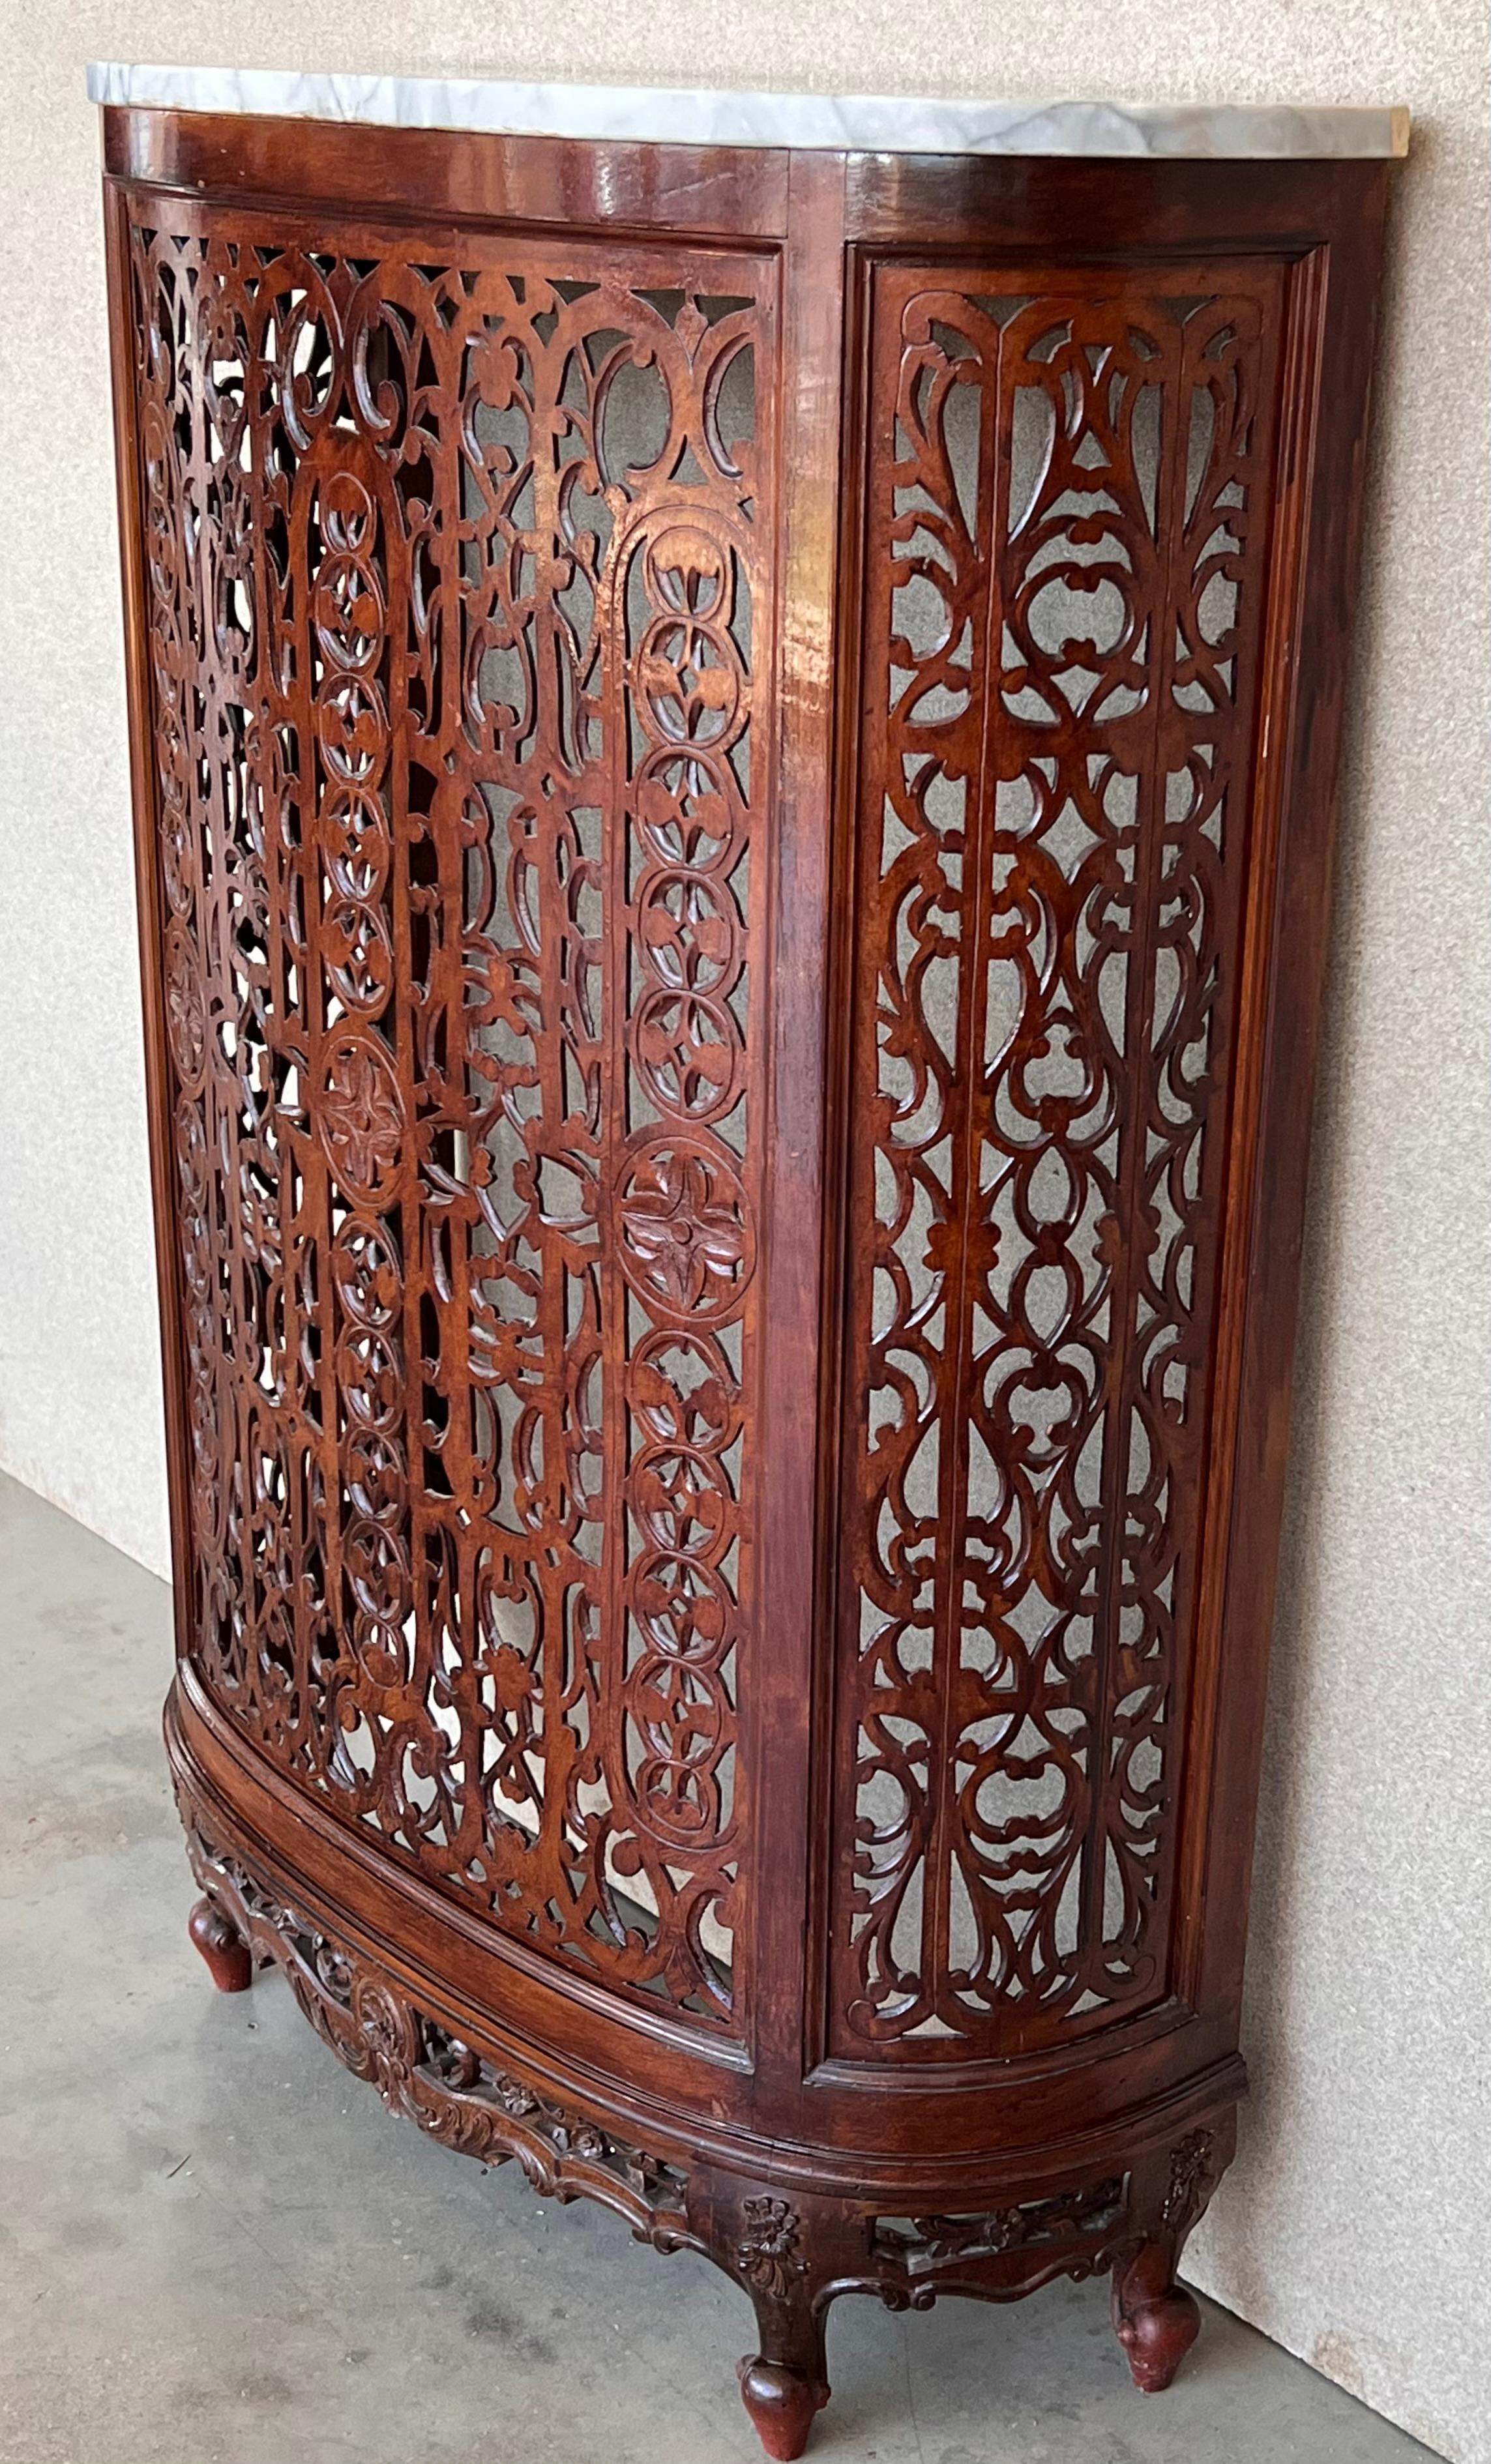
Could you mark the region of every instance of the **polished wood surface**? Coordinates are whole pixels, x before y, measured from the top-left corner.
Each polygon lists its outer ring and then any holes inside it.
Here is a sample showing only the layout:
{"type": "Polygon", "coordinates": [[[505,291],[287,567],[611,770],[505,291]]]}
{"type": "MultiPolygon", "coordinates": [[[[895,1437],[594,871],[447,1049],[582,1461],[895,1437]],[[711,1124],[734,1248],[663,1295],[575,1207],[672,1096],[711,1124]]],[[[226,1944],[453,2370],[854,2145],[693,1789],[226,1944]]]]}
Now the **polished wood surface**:
{"type": "Polygon", "coordinates": [[[799,2454],[827,2392],[823,2321],[843,2290],[921,2308],[945,2290],[1007,2300],[1062,2275],[1111,2271],[1115,2323],[1140,2387],[1168,2385],[1197,2325],[1174,2264],[1234,2148],[1239,2013],[1386,166],[890,159],[582,144],[111,109],[103,125],[136,824],[180,1652],[166,1735],[200,1888],[192,1934],[225,1991],[272,1959],[340,2057],[433,2136],[619,2209],[656,2247],[704,2250],[756,2305],[741,2393],[771,2454],[799,2454]]]}

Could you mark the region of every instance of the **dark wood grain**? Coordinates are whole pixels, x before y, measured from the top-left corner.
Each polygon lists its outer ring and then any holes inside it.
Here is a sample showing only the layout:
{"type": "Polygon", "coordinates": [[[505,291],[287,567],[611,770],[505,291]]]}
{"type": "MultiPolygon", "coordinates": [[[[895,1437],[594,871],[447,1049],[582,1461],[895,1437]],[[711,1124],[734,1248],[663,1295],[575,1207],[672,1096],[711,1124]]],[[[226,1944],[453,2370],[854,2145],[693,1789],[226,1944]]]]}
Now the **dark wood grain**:
{"type": "Polygon", "coordinates": [[[273,1960],[338,2055],[432,2136],[618,2209],[657,2247],[706,2251],[756,2307],[741,2392],[771,2454],[798,2454],[827,2394],[826,2306],[852,2288],[900,2308],[1111,2271],[1115,2324],[1141,2387],[1168,2385],[1196,2329],[1175,2263],[1234,2147],[1239,2014],[1382,212],[1383,165],[942,161],[602,145],[110,110],[106,198],[135,808],[180,1653],[166,1738],[200,1888],[192,1936],[228,1991],[273,1960]]]}

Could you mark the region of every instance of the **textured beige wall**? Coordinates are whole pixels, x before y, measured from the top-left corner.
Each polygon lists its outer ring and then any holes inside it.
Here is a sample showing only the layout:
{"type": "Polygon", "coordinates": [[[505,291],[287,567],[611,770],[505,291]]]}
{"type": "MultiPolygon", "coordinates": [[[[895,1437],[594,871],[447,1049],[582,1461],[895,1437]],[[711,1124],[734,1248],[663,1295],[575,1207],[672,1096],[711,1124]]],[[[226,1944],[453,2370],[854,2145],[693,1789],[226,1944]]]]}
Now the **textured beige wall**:
{"type": "Polygon", "coordinates": [[[165,1539],[137,1008],[94,120],[81,89],[87,55],[365,69],[455,67],[632,78],[1031,93],[1085,88],[1145,99],[1407,101],[1418,124],[1396,219],[1307,1271],[1300,1403],[1251,1970],[1248,2046],[1257,2083],[1239,2163],[1195,2248],[1196,2280],[1460,2464],[1491,2460],[1491,1744],[1487,1717],[1487,1019],[1488,541],[1485,33],[1481,0],[1262,0],[1180,9],[1147,0],[921,0],[909,57],[905,0],[714,0],[707,15],[628,0],[541,13],[515,1],[273,0],[172,12],[143,0],[1,0],[0,829],[0,1463],[152,1566],[165,1566],[165,1539]]]}

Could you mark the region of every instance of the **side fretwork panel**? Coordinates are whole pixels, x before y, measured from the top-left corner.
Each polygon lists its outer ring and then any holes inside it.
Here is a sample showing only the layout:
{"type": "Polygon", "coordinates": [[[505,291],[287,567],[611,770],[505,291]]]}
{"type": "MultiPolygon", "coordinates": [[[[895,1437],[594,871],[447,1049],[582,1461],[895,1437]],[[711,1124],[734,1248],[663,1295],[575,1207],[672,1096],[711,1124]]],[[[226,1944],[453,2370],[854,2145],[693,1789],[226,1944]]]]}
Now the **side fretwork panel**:
{"type": "Polygon", "coordinates": [[[866,274],[866,452],[849,1060],[828,2047],[843,2058],[973,2059],[1053,2046],[1132,2014],[1168,1991],[1210,1417],[1274,495],[1285,268],[1261,260],[1088,269],[882,263],[866,274]]]}
{"type": "Polygon", "coordinates": [[[143,542],[178,1286],[187,1384],[192,1652],[203,1684],[260,1755],[503,1927],[593,1979],[715,2030],[742,2031],[748,1973],[737,1890],[749,1778],[737,1750],[751,1620],[756,1285],[764,1138],[761,934],[774,579],[777,267],[769,253],[337,225],[135,193],[127,239],[143,542]]]}

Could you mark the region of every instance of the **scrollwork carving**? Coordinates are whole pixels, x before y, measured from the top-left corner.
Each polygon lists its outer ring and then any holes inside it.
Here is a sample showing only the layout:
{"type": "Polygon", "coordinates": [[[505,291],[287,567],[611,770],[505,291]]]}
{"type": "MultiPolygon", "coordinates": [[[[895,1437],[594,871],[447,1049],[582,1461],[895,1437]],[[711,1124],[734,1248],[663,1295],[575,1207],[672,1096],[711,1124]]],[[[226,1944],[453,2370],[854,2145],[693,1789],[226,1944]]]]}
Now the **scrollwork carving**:
{"type": "Polygon", "coordinates": [[[1023,277],[1019,298],[953,272],[883,267],[875,276],[869,420],[892,445],[871,464],[861,772],[863,850],[852,1067],[840,1769],[835,2045],[927,2060],[1022,2052],[1140,2007],[1164,1990],[1175,1834],[1177,1712],[1187,1682],[1217,1269],[1216,1221],[1239,990],[1256,672],[1262,623],[1273,411],[1272,268],[1211,292],[1151,270],[1023,277]]]}
{"type": "Polygon", "coordinates": [[[875,2219],[869,2242],[875,2274],[864,2283],[892,2308],[931,2306],[940,2289],[977,2293],[996,2299],[1011,2299],[1063,2275],[1079,2280],[1108,2268],[1132,2240],[1136,2228],[1132,2187],[1129,2177],[1117,2174],[1086,2187],[966,2214],[875,2219]]]}
{"type": "Polygon", "coordinates": [[[309,1920],[258,1886],[243,1867],[187,1829],[192,1863],[198,1881],[257,1956],[278,1964],[311,2026],[352,2073],[373,2085],[389,2110],[454,2149],[492,2166],[515,2159],[540,2195],[595,2198],[625,2215],[637,2236],[663,2250],[700,2247],[686,2215],[687,2174],[575,2115],[493,2064],[413,2007],[394,1982],[330,1942],[309,1920]]]}
{"type": "Polygon", "coordinates": [[[258,1751],[542,1952],[714,2031],[745,2026],[734,1937],[746,1768],[736,1749],[755,1457],[756,1255],[764,1155],[760,810],[771,743],[755,679],[772,661],[775,257],[602,244],[447,234],[443,254],[401,225],[322,251],[275,217],[140,194],[128,207],[162,895],[161,930],[193,1469],[194,1657],[204,1683],[258,1751]],[[665,1463],[654,1441],[665,1419],[689,1432],[689,1455],[665,1463]]]}
{"type": "Polygon", "coordinates": [[[872,2237],[876,2255],[903,2269],[910,2278],[964,2268],[968,2262],[1065,2241],[1077,2244],[1095,2234],[1106,2247],[1128,2211],[1128,2187],[1124,2177],[1113,2177],[1092,2187],[975,2215],[916,2217],[900,2224],[881,2219],[872,2237]]]}

